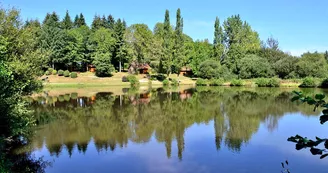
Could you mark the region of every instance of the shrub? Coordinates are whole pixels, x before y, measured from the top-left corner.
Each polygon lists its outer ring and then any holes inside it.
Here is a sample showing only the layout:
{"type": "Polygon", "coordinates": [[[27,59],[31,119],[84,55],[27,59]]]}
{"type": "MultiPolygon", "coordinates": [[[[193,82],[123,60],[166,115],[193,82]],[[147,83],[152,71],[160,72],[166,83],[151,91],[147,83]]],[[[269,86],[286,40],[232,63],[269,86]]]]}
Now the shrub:
{"type": "Polygon", "coordinates": [[[77,72],[73,72],[70,74],[71,78],[77,78],[78,77],[77,72]]]}
{"type": "Polygon", "coordinates": [[[58,76],[63,76],[64,75],[64,71],[63,70],[59,70],[58,72],[58,76]]]}
{"type": "Polygon", "coordinates": [[[171,84],[173,86],[178,86],[179,84],[179,83],[176,79],[172,79],[171,84]]]}
{"type": "Polygon", "coordinates": [[[169,80],[165,79],[164,78],[163,83],[164,86],[168,86],[169,84],[169,80]]]}
{"type": "Polygon", "coordinates": [[[316,87],[318,86],[314,78],[310,77],[307,77],[303,79],[302,83],[299,87],[307,88],[316,87]]]}
{"type": "Polygon", "coordinates": [[[222,79],[213,79],[209,81],[209,85],[212,86],[222,86],[224,84],[224,80],[222,79]]]}
{"type": "Polygon", "coordinates": [[[322,88],[328,88],[328,79],[324,79],[321,83],[320,86],[322,88]]]}
{"type": "Polygon", "coordinates": [[[199,78],[201,79],[197,79],[196,84],[198,86],[207,86],[208,81],[205,79],[203,79],[199,78]]]}
{"type": "Polygon", "coordinates": [[[122,82],[129,82],[128,78],[125,76],[122,77],[122,82]]]}
{"type": "Polygon", "coordinates": [[[51,72],[47,71],[46,70],[45,75],[49,76],[47,75],[50,75],[50,73],[51,72]]]}
{"type": "Polygon", "coordinates": [[[70,75],[70,73],[67,69],[65,72],[64,70],[64,75],[65,77],[69,77],[70,75]]]}
{"type": "Polygon", "coordinates": [[[53,70],[52,73],[52,75],[57,75],[57,70],[53,70]]]}
{"type": "Polygon", "coordinates": [[[59,95],[58,97],[58,101],[61,102],[62,102],[66,99],[64,99],[64,95],[59,95]]]}
{"type": "Polygon", "coordinates": [[[71,98],[73,99],[77,99],[78,97],[78,93],[71,93],[71,98]]]}
{"type": "Polygon", "coordinates": [[[200,77],[206,79],[218,78],[220,74],[220,68],[221,68],[219,63],[213,60],[207,60],[200,64],[198,75],[200,77]]]}
{"type": "Polygon", "coordinates": [[[131,86],[135,87],[139,85],[139,81],[135,75],[129,75],[128,74],[127,79],[130,83],[131,86]]]}
{"type": "Polygon", "coordinates": [[[48,68],[47,72],[48,71],[50,73],[51,73],[55,70],[52,68],[48,68]]]}
{"type": "Polygon", "coordinates": [[[65,94],[64,97],[65,102],[66,101],[70,101],[70,94],[65,94]]]}
{"type": "Polygon", "coordinates": [[[269,83],[269,79],[265,78],[259,78],[255,80],[255,84],[259,87],[267,87],[268,83],[269,83]]]}
{"type": "Polygon", "coordinates": [[[268,87],[279,87],[280,85],[280,79],[278,78],[270,78],[269,80],[268,87]]]}
{"type": "Polygon", "coordinates": [[[280,85],[280,80],[277,78],[258,78],[257,80],[256,78],[255,84],[259,87],[279,87],[280,85]]]}
{"type": "Polygon", "coordinates": [[[237,79],[233,79],[230,84],[230,86],[244,86],[245,84],[243,80],[237,79]]]}

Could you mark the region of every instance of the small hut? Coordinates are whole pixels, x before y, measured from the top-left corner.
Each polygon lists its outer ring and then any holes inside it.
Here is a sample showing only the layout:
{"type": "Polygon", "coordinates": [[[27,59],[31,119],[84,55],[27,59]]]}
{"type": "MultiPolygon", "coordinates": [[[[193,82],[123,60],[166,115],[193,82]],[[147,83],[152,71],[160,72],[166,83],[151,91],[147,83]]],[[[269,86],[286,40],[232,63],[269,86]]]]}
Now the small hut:
{"type": "Polygon", "coordinates": [[[189,67],[184,66],[184,68],[183,66],[180,70],[180,75],[187,76],[191,76],[192,74],[192,69],[189,67]]]}
{"type": "Polygon", "coordinates": [[[89,66],[88,64],[88,71],[91,72],[95,72],[96,71],[96,67],[94,65],[90,64],[89,66]]]}
{"type": "Polygon", "coordinates": [[[151,68],[147,63],[142,63],[144,64],[139,64],[138,68],[139,72],[139,74],[149,74],[149,72],[151,68]]]}

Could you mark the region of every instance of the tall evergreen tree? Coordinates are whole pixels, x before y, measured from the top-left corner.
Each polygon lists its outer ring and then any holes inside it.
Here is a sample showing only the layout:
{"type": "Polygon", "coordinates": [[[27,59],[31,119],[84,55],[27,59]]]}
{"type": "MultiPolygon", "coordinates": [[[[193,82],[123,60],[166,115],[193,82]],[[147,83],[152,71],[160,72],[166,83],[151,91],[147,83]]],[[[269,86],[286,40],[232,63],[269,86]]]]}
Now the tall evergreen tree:
{"type": "Polygon", "coordinates": [[[73,26],[75,27],[73,28],[78,28],[79,19],[79,15],[76,15],[74,21],[73,26]]]}
{"type": "Polygon", "coordinates": [[[215,29],[214,36],[213,46],[214,46],[213,54],[213,58],[217,61],[222,61],[222,59],[224,51],[224,39],[223,30],[221,26],[220,27],[220,22],[218,17],[216,17],[214,28],[215,29]]]}
{"type": "Polygon", "coordinates": [[[178,74],[179,74],[181,67],[185,65],[186,63],[184,49],[184,44],[183,25],[183,19],[181,16],[181,12],[180,7],[177,11],[176,18],[176,24],[174,36],[174,40],[173,57],[173,61],[174,63],[173,68],[174,66],[173,72],[175,72],[178,74]]]}
{"type": "Polygon", "coordinates": [[[80,13],[79,18],[77,22],[77,27],[86,26],[85,18],[84,17],[82,13],[80,13]]]}
{"type": "Polygon", "coordinates": [[[110,14],[107,18],[107,20],[109,28],[113,30],[115,25],[115,20],[113,16],[111,15],[110,14]]]}
{"type": "Polygon", "coordinates": [[[63,29],[68,29],[66,30],[71,29],[73,28],[73,23],[69,14],[68,10],[67,9],[66,14],[61,24],[61,25],[63,29]]]}
{"type": "Polygon", "coordinates": [[[160,61],[160,65],[163,64],[163,67],[160,66],[159,68],[161,72],[165,72],[162,70],[165,70],[168,76],[170,74],[172,70],[171,69],[173,63],[172,60],[171,40],[171,29],[169,12],[167,9],[165,13],[164,26],[164,38],[163,44],[164,52],[163,57],[160,61]],[[162,68],[164,67],[165,69],[162,68]]]}
{"type": "Polygon", "coordinates": [[[124,25],[125,21],[121,22],[123,21],[120,19],[118,19],[114,27],[115,37],[116,41],[115,48],[113,55],[113,59],[112,60],[113,64],[117,67],[118,65],[118,71],[121,72],[122,68],[122,61],[124,64],[124,58],[126,57],[127,53],[126,46],[126,42],[124,38],[124,36],[126,28],[124,25]]]}
{"type": "Polygon", "coordinates": [[[96,15],[95,14],[91,27],[91,29],[94,31],[98,29],[102,26],[102,22],[100,16],[96,15]]]}

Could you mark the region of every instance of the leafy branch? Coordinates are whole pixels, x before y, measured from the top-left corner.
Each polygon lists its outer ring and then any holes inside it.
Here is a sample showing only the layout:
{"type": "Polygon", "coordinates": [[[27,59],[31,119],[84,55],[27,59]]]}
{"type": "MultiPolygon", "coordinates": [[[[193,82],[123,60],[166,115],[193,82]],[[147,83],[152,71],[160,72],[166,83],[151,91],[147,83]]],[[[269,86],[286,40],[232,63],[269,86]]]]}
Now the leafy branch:
{"type": "MultiPolygon", "coordinates": [[[[302,150],[300,149],[310,148],[310,152],[314,155],[320,155],[320,159],[322,159],[328,156],[328,139],[323,139],[318,137],[317,136],[315,140],[308,139],[307,137],[303,137],[299,135],[298,135],[288,138],[288,141],[296,143],[296,150],[302,150]],[[321,149],[317,148],[318,145],[324,143],[324,145],[325,149],[321,149]]],[[[302,92],[297,92],[295,91],[293,92],[297,95],[292,98],[292,101],[301,101],[302,103],[306,103],[310,105],[314,105],[314,110],[312,111],[316,111],[319,108],[323,108],[323,112],[322,110],[323,115],[320,116],[320,123],[323,124],[327,121],[328,121],[328,103],[324,100],[325,96],[326,95],[320,94],[316,94],[314,98],[308,96],[304,96],[302,92]]]]}

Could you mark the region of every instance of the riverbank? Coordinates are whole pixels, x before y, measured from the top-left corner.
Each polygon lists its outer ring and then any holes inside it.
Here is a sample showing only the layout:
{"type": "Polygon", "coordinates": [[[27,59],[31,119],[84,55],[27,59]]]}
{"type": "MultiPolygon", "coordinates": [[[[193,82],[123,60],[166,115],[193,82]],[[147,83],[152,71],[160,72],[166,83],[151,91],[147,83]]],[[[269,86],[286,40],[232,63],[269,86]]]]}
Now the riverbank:
{"type": "MultiPolygon", "coordinates": [[[[100,87],[130,87],[130,82],[122,82],[122,77],[129,75],[125,72],[120,73],[116,73],[111,77],[105,77],[101,78],[94,75],[95,73],[87,72],[85,73],[79,73],[77,78],[73,78],[61,76],[54,75],[44,76],[40,79],[48,78],[43,82],[45,89],[60,88],[88,88],[93,87],[91,88],[100,87]]],[[[163,82],[155,80],[149,80],[146,75],[142,74],[138,74],[140,75],[136,75],[140,83],[140,86],[148,86],[150,85],[154,87],[159,87],[163,86],[163,82]]],[[[176,74],[170,74],[169,78],[179,80],[181,86],[196,86],[197,79],[181,76],[178,77],[176,74]]],[[[288,80],[280,80],[279,85],[281,87],[299,87],[302,83],[302,79],[290,79],[288,80]]],[[[256,87],[256,79],[246,79],[242,80],[243,86],[252,87],[256,87]]],[[[230,86],[232,81],[227,81],[222,84],[222,86],[230,86]]]]}

